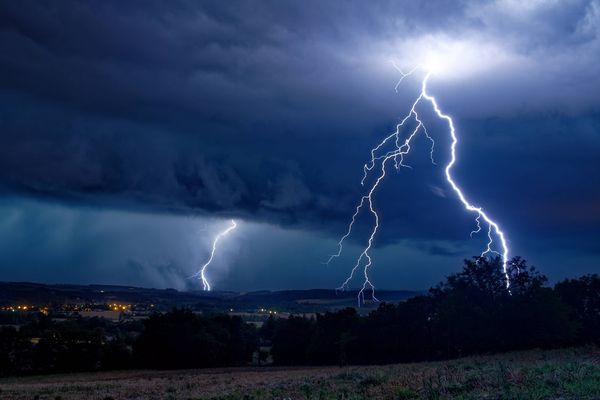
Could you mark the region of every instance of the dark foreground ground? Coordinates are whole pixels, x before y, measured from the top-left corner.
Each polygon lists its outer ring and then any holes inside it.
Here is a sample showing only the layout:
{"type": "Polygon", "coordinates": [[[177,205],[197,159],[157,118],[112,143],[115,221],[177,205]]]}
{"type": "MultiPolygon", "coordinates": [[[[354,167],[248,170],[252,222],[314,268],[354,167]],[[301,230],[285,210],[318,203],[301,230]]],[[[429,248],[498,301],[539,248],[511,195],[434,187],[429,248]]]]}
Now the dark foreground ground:
{"type": "Polygon", "coordinates": [[[250,368],[170,371],[128,371],[0,379],[0,399],[55,400],[83,399],[88,400],[155,399],[165,400],[186,399],[410,399],[600,399],[600,348],[578,348],[562,350],[518,352],[495,356],[473,357],[443,362],[438,362],[359,367],[250,368]]]}

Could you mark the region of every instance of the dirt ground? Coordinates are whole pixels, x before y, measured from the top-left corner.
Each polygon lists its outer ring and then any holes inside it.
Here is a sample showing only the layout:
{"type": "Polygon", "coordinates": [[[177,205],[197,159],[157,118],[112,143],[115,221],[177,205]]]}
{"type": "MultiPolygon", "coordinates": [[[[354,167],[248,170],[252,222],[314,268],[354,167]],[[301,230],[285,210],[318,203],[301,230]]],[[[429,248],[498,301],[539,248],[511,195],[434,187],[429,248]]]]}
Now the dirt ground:
{"type": "Polygon", "coordinates": [[[7,378],[0,380],[0,400],[39,400],[127,400],[256,399],[529,399],[600,399],[600,352],[596,347],[560,350],[519,352],[493,356],[472,357],[449,361],[378,366],[276,368],[268,367],[170,371],[127,371],[7,378]]]}

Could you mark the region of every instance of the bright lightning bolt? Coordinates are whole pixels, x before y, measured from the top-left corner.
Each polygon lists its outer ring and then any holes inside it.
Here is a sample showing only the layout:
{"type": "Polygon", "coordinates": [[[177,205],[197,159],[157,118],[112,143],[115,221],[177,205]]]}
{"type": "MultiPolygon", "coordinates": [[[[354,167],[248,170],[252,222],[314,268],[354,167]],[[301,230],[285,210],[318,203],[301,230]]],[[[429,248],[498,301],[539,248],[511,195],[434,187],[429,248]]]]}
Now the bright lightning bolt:
{"type": "MultiPolygon", "coordinates": [[[[456,148],[458,140],[452,118],[441,111],[435,98],[427,92],[427,86],[433,71],[428,70],[421,83],[421,90],[419,95],[413,103],[408,113],[396,127],[395,131],[384,139],[371,150],[371,160],[364,165],[361,183],[363,187],[373,169],[380,163],[380,172],[356,207],[346,233],[338,242],[338,251],[328,258],[327,265],[342,254],[344,241],[351,235],[354,224],[362,209],[367,204],[374,221],[372,229],[366,246],[358,257],[349,275],[337,290],[346,290],[361,265],[364,278],[363,284],[358,294],[358,304],[364,303],[364,292],[370,289],[372,300],[378,301],[375,295],[375,288],[369,278],[369,269],[372,265],[372,259],[370,253],[374,240],[379,228],[379,216],[374,205],[373,196],[379,185],[386,175],[386,168],[389,161],[393,160],[394,167],[398,170],[402,167],[412,168],[404,163],[404,156],[410,152],[412,139],[422,132],[431,143],[430,156],[431,161],[435,166],[434,155],[435,141],[429,134],[417,111],[417,106],[424,101],[429,102],[438,118],[447,122],[451,139],[450,151],[451,157],[445,168],[445,178],[457,195],[466,210],[475,213],[477,228],[471,232],[470,237],[482,230],[482,220],[488,227],[487,232],[488,240],[486,249],[481,253],[481,258],[490,253],[500,254],[502,259],[507,288],[510,284],[507,268],[509,251],[505,236],[498,224],[480,207],[475,205],[468,201],[462,190],[454,180],[451,173],[453,167],[456,161],[456,148]],[[404,127],[411,122],[415,124],[408,137],[402,141],[401,134],[404,127]],[[493,249],[494,243],[494,238],[498,239],[502,249],[501,253],[493,249]],[[383,153],[382,149],[388,144],[393,142],[395,147],[383,153]]],[[[396,87],[396,92],[404,79],[414,74],[418,69],[424,67],[420,65],[407,72],[403,71],[394,65],[401,75],[396,87]]]]}
{"type": "Polygon", "coordinates": [[[236,221],[231,220],[231,225],[224,230],[217,234],[213,242],[212,247],[211,253],[209,258],[206,262],[198,271],[198,272],[191,276],[191,278],[196,278],[200,277],[203,285],[203,290],[207,291],[211,291],[211,287],[206,277],[205,272],[206,268],[209,266],[213,259],[217,248],[217,246],[220,240],[227,235],[237,227],[236,221]]]}

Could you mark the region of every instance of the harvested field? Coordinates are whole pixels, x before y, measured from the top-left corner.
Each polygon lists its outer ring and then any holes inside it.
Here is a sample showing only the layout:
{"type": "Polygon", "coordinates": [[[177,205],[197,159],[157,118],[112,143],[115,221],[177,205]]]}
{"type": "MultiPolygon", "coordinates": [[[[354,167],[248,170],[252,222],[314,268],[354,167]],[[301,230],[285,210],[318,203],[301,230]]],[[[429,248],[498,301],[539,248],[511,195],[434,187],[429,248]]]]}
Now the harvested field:
{"type": "Polygon", "coordinates": [[[158,399],[162,400],[217,399],[444,399],[600,399],[600,351],[595,347],[559,350],[517,352],[502,355],[464,358],[452,361],[376,366],[275,368],[271,367],[170,371],[131,371],[7,378],[0,380],[0,398],[24,400],[91,400],[158,399]]]}

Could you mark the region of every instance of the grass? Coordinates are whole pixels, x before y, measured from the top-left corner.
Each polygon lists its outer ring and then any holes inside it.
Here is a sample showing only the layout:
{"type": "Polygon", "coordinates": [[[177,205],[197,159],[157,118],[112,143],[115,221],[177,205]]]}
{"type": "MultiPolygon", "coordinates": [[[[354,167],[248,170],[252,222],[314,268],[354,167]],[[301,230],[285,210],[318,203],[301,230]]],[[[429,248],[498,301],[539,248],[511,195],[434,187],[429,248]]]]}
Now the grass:
{"type": "Polygon", "coordinates": [[[266,400],[274,399],[329,400],[387,399],[404,400],[412,399],[437,400],[499,399],[503,400],[580,399],[600,399],[600,352],[596,347],[558,350],[517,352],[493,356],[470,357],[451,361],[377,366],[275,368],[247,368],[173,371],[127,371],[0,379],[0,398],[10,400],[73,400],[77,399],[96,400],[266,400]]]}

